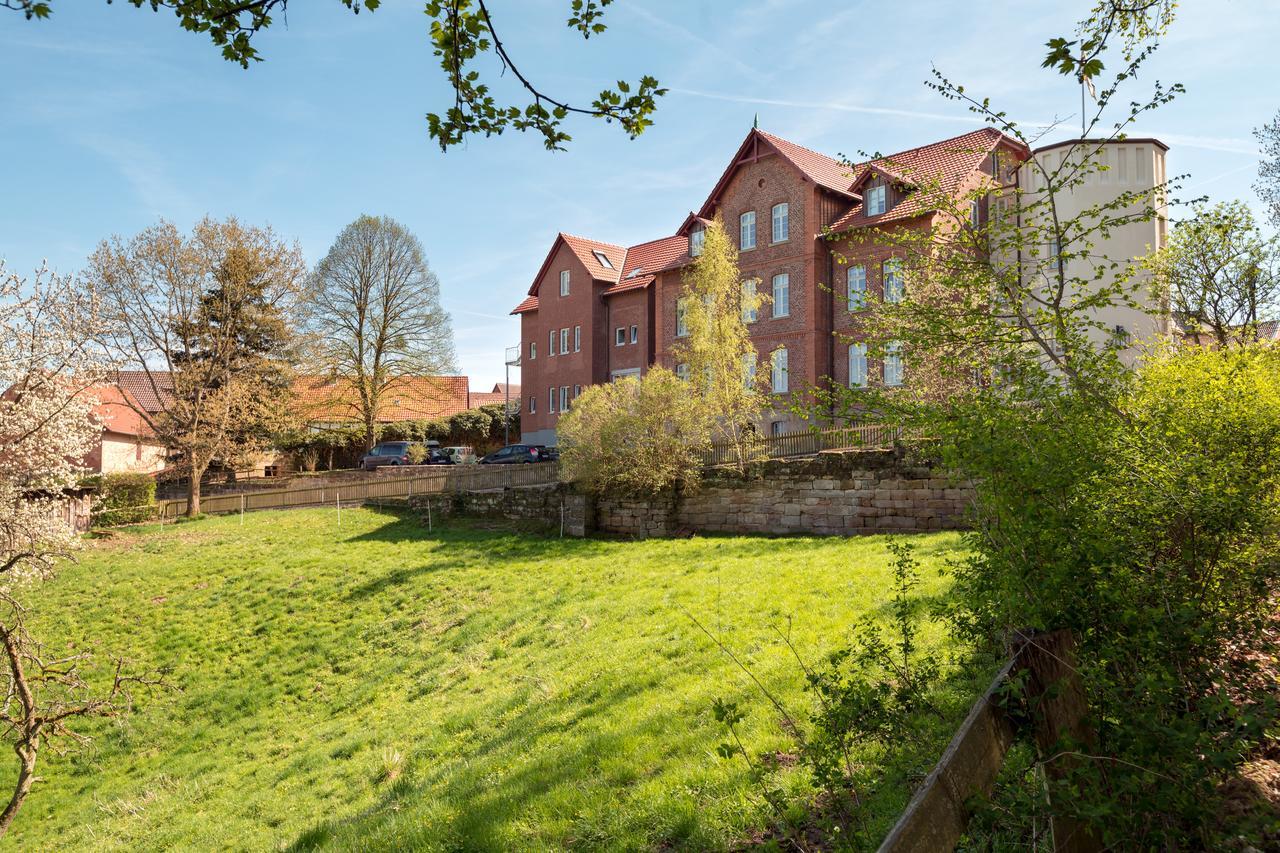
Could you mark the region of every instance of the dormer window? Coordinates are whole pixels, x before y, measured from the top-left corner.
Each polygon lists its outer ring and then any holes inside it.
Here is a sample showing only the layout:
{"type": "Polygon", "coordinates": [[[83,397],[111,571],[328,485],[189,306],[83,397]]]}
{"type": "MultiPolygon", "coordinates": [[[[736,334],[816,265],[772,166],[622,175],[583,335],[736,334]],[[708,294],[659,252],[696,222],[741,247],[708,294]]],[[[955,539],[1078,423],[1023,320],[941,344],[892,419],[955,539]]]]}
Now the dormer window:
{"type": "Polygon", "coordinates": [[[886,197],[886,188],[884,184],[878,184],[867,189],[864,195],[864,205],[865,215],[870,216],[876,216],[885,213],[886,197]]]}
{"type": "Polygon", "coordinates": [[[691,257],[697,257],[701,255],[705,241],[705,229],[702,225],[698,225],[690,232],[689,241],[689,252],[691,257]]]}
{"type": "Polygon", "coordinates": [[[603,267],[607,269],[613,269],[614,267],[606,255],[601,250],[593,250],[593,254],[598,263],[603,267]]]}

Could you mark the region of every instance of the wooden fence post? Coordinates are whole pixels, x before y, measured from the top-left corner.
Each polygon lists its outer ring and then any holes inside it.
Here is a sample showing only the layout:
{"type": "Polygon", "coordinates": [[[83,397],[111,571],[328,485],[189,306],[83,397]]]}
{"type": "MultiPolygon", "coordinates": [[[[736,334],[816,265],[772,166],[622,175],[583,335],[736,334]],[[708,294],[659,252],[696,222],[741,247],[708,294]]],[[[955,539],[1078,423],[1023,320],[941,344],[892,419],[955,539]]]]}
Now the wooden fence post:
{"type": "Polygon", "coordinates": [[[1026,700],[1032,716],[1035,741],[1047,780],[1055,853],[1096,853],[1104,848],[1094,834],[1077,820],[1059,814],[1053,807],[1053,784],[1062,780],[1088,759],[1081,755],[1062,752],[1064,739],[1091,754],[1096,746],[1096,735],[1088,719],[1088,706],[1076,663],[1074,638],[1069,630],[1064,629],[1045,633],[1017,632],[1014,639],[1016,658],[1028,673],[1026,700]]]}

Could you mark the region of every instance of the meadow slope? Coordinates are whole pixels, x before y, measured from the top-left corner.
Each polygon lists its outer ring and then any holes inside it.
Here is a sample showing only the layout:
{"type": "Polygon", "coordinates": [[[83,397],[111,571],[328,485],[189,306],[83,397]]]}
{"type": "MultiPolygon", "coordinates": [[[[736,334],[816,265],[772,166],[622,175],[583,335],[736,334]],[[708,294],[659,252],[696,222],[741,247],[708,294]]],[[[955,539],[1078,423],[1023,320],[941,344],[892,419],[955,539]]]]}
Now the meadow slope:
{"type": "MultiPolygon", "coordinates": [[[[796,647],[812,659],[841,640],[862,615],[885,616],[891,575],[885,539],[718,537],[639,542],[565,540],[472,525],[428,532],[413,519],[364,508],[343,512],[341,529],[332,510],[265,512],[120,533],[112,540],[89,542],[79,561],[30,593],[36,631],[52,651],[91,648],[126,657],[134,668],[167,667],[176,690],[143,695],[132,717],[89,724],[93,747],[61,760],[46,754],[38,784],[2,847],[15,850],[270,849],[720,849],[768,821],[741,762],[714,754],[723,736],[710,712],[713,697],[738,698],[751,709],[742,735],[752,752],[785,747],[776,719],[739,670],[691,623],[690,613],[721,636],[796,713],[803,713],[802,675],[774,630],[788,627],[796,647]]],[[[921,598],[943,594],[945,559],[962,554],[958,535],[914,537],[925,567],[921,598]]],[[[883,786],[868,832],[880,833],[910,793],[907,784],[883,786]]],[[[945,644],[940,626],[929,626],[924,641],[945,644]]]]}

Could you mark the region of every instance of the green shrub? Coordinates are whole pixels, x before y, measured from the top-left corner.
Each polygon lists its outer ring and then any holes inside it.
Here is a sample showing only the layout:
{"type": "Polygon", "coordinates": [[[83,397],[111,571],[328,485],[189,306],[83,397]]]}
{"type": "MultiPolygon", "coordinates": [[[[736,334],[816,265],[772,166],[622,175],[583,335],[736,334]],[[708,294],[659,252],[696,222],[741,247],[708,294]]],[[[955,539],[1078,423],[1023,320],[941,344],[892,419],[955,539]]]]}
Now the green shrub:
{"type": "MultiPolygon", "coordinates": [[[[1220,785],[1277,723],[1277,698],[1250,652],[1259,639],[1280,585],[1280,349],[1253,347],[1227,351],[1196,348],[1155,352],[1132,377],[1103,392],[1039,391],[1035,404],[989,393],[948,411],[948,421],[936,420],[949,462],[974,477],[977,493],[976,556],[956,571],[954,623],[977,645],[996,643],[1015,628],[1072,629],[1078,641],[1079,664],[1098,743],[1051,792],[1052,806],[1090,824],[1109,849],[1213,849],[1224,842],[1220,785]]],[[[1061,744],[1062,751],[1079,751],[1080,744],[1061,744]]]]}
{"type": "Polygon", "coordinates": [[[416,465],[422,464],[427,459],[427,448],[422,443],[414,443],[407,448],[406,457],[409,464],[416,465]]]}
{"type": "Polygon", "coordinates": [[[91,477],[84,484],[97,490],[91,515],[93,524],[100,526],[110,526],[142,522],[152,518],[156,510],[155,500],[156,484],[154,478],[146,474],[136,473],[113,473],[91,477]]]}

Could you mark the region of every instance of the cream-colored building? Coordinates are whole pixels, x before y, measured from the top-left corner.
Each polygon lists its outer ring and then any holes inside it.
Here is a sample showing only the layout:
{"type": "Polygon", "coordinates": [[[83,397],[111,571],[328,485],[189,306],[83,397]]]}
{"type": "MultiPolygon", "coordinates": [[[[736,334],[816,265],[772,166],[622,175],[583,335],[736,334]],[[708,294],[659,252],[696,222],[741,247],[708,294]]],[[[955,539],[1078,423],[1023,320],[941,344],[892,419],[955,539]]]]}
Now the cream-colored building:
{"type": "MultiPolygon", "coordinates": [[[[1136,355],[1138,343],[1171,334],[1171,323],[1167,301],[1153,292],[1149,273],[1136,268],[1134,262],[1164,245],[1167,232],[1166,145],[1152,137],[1119,141],[1070,140],[1040,147],[1019,168],[1018,184],[1023,193],[1023,209],[1030,207],[1043,217],[1049,215],[1044,206],[1046,175],[1059,177],[1054,181],[1069,188],[1055,192],[1053,210],[1060,222],[1079,220],[1088,233],[1104,218],[1133,217],[1133,221],[1113,225],[1107,233],[1067,234],[1065,280],[1092,283],[1094,293],[1115,284],[1118,275],[1123,278],[1123,294],[1087,312],[1096,327],[1089,334],[1099,344],[1113,341],[1128,342],[1123,354],[1130,360],[1136,355]],[[1122,208],[1100,210],[1126,193],[1135,194],[1130,204],[1122,208]],[[1143,213],[1150,211],[1156,215],[1143,219],[1143,213]]],[[[1050,294],[1056,281],[1058,246],[1041,246],[1037,258],[1021,258],[1025,286],[1050,294]]]]}

